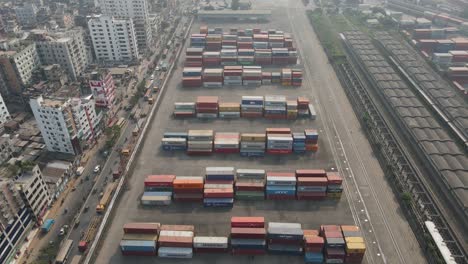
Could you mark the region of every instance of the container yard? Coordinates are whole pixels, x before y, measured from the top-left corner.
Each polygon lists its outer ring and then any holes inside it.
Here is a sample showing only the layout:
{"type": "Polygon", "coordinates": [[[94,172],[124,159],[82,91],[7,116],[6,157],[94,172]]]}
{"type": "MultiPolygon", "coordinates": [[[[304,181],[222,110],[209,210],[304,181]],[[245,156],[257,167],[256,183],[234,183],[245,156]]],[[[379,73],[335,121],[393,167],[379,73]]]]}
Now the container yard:
{"type": "MultiPolygon", "coordinates": [[[[407,225],[398,211],[398,207],[367,142],[360,131],[353,112],[335,76],[331,72],[307,19],[300,1],[291,4],[287,1],[267,2],[254,0],[262,7],[272,8],[274,20],[264,24],[194,23],[166,87],[155,102],[157,107],[134,163],[102,235],[93,263],[203,263],[315,263],[326,258],[341,259],[352,257],[352,240],[346,252],[346,236],[327,232],[328,240],[341,239],[341,250],[327,249],[325,233],[320,231],[321,225],[361,225],[366,249],[363,263],[383,263],[382,253],[388,263],[401,263],[400,254],[406,257],[411,256],[413,263],[423,263],[407,225]],[[157,240],[133,242],[134,249],[151,252],[151,256],[123,256],[121,243],[125,233],[123,226],[129,223],[147,223],[160,222],[159,239],[163,225],[193,225],[193,230],[168,229],[161,247],[157,240]],[[231,227],[232,216],[241,217],[258,216],[263,217],[264,238],[251,242],[239,237],[232,243],[231,228],[258,228],[255,223],[238,223],[231,227]],[[236,33],[258,29],[268,32],[268,42],[263,34],[255,39],[236,33]],[[300,228],[285,229],[273,226],[269,237],[268,228],[270,223],[300,223],[300,228]],[[243,255],[242,251],[249,247],[263,250],[264,255],[243,255]],[[282,239],[282,233],[300,233],[299,229],[303,231],[301,243],[299,236],[282,239]],[[292,54],[297,54],[296,64],[286,63],[292,54]],[[401,253],[396,254],[395,245],[407,245],[401,253]],[[375,201],[381,201],[388,210],[380,211],[375,201]],[[281,252],[280,247],[286,244],[292,246],[281,252]],[[342,186],[332,172],[342,177],[342,186]],[[306,64],[304,58],[317,58],[306,64]],[[292,45],[297,50],[290,50],[284,45],[292,45]],[[186,237],[193,240],[191,247],[186,237]],[[298,13],[297,19],[289,13],[298,13]],[[393,236],[397,232],[405,235],[393,236]]],[[[242,230],[235,230],[234,236],[242,236],[242,230]]],[[[365,253],[356,250],[356,258],[365,253]]]]}

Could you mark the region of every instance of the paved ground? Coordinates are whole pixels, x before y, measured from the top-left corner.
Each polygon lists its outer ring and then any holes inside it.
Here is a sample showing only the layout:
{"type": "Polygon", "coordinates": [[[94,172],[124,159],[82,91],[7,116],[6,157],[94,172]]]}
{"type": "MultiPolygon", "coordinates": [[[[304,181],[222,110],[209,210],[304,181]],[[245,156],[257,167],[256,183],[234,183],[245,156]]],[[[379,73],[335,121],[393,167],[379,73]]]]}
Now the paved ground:
{"type": "MultiPolygon", "coordinates": [[[[209,26],[236,27],[250,28],[254,27],[282,29],[293,34],[301,54],[301,64],[305,69],[304,85],[299,88],[275,86],[263,86],[256,88],[241,87],[216,89],[196,89],[182,88],[180,79],[184,55],[180,58],[177,69],[169,83],[161,105],[153,121],[144,146],[137,160],[133,174],[129,180],[130,185],[119,201],[97,257],[94,263],[150,263],[156,261],[156,257],[122,257],[118,246],[124,223],[132,221],[155,221],[167,224],[194,224],[198,235],[228,235],[230,217],[234,215],[252,215],[265,216],[268,221],[278,221],[301,222],[305,228],[317,228],[321,224],[359,224],[366,234],[366,242],[369,248],[365,263],[425,263],[409,227],[400,213],[398,205],[377,161],[373,156],[370,146],[362,133],[351,107],[304,14],[301,1],[295,0],[268,1],[258,0],[254,3],[259,7],[272,9],[275,19],[272,23],[258,25],[238,24],[220,24],[208,23],[209,26]],[[206,166],[233,166],[237,168],[262,168],[275,171],[291,171],[298,168],[314,168],[339,169],[345,177],[345,194],[339,202],[326,201],[320,202],[291,201],[287,202],[236,202],[233,210],[219,209],[206,209],[200,204],[188,204],[174,203],[168,207],[147,209],[139,206],[139,199],[143,191],[143,179],[147,174],[172,173],[179,175],[202,175],[206,166]],[[160,150],[160,141],[165,131],[184,131],[190,129],[213,129],[217,131],[262,132],[267,127],[279,127],[290,126],[295,132],[307,128],[317,128],[320,132],[320,150],[316,155],[279,157],[269,156],[262,158],[243,158],[235,154],[191,157],[181,153],[165,153],[160,150]],[[235,101],[248,94],[253,95],[284,94],[292,98],[299,95],[309,97],[317,106],[319,116],[318,120],[276,121],[239,119],[230,121],[218,120],[209,121],[189,120],[176,120],[171,117],[174,101],[193,101],[197,95],[218,95],[222,100],[235,101]]],[[[189,263],[237,263],[241,262],[256,263],[304,263],[301,257],[264,256],[252,259],[245,257],[233,258],[228,255],[204,256],[196,255],[189,263]]],[[[184,261],[157,259],[158,263],[188,263],[184,261]]],[[[199,24],[195,24],[192,31],[197,32],[199,24]]]]}

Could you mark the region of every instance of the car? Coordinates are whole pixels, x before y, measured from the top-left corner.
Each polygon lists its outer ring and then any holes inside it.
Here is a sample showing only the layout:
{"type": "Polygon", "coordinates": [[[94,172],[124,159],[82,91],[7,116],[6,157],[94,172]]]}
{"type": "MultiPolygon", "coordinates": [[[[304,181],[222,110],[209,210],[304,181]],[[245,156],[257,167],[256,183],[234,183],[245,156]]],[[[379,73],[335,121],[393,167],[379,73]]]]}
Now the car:
{"type": "Polygon", "coordinates": [[[100,165],[96,165],[98,166],[95,166],[94,171],[96,173],[98,173],[100,170],[100,165]]]}

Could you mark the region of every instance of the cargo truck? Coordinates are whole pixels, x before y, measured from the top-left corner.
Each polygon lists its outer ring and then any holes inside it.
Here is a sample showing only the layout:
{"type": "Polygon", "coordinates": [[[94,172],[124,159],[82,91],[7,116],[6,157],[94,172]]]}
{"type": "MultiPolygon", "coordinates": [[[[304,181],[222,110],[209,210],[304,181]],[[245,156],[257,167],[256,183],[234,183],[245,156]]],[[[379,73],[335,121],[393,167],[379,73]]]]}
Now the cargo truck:
{"type": "Polygon", "coordinates": [[[99,213],[103,213],[107,207],[111,199],[113,191],[114,191],[116,183],[110,183],[106,188],[106,189],[101,198],[97,206],[96,207],[96,212],[99,213]]]}
{"type": "Polygon", "coordinates": [[[53,219],[46,219],[41,227],[41,231],[44,233],[48,233],[55,222],[55,220],[53,219]]]}

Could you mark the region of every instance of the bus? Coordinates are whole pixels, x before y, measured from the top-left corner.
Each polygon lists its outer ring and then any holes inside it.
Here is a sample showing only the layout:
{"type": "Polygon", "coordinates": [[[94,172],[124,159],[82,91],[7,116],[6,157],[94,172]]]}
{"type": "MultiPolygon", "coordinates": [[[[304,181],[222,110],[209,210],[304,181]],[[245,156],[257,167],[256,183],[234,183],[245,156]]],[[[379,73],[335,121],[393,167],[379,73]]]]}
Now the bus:
{"type": "Polygon", "coordinates": [[[117,121],[116,125],[121,128],[125,125],[126,121],[126,119],[122,117],[117,121]]]}
{"type": "Polygon", "coordinates": [[[148,101],[150,97],[151,98],[152,97],[152,93],[151,89],[150,89],[146,90],[144,97],[144,100],[148,101]]]}
{"type": "Polygon", "coordinates": [[[56,259],[55,260],[55,264],[63,264],[67,263],[68,258],[70,254],[73,244],[73,240],[68,239],[63,243],[62,247],[61,247],[56,259]]]}
{"type": "Polygon", "coordinates": [[[103,194],[102,195],[101,199],[96,207],[96,212],[99,213],[103,213],[111,199],[116,183],[110,183],[106,188],[103,194]]]}

